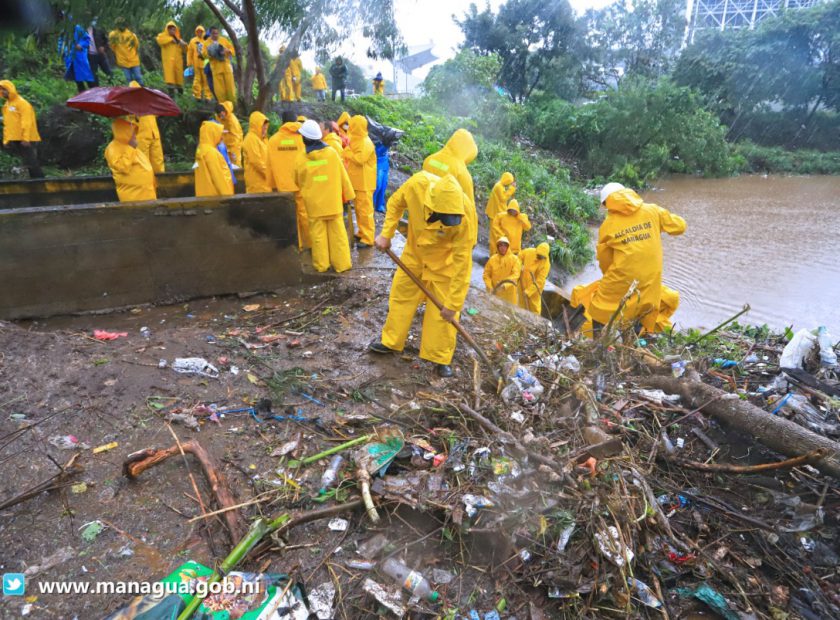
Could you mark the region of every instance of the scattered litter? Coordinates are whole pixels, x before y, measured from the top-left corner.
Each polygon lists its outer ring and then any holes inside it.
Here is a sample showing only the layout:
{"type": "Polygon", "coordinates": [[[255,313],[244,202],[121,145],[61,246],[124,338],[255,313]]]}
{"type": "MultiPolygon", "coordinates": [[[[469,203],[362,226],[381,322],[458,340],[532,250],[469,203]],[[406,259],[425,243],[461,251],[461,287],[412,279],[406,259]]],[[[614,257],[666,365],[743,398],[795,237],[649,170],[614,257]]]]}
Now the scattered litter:
{"type": "Polygon", "coordinates": [[[375,566],[375,562],[368,560],[359,560],[351,559],[344,562],[346,567],[357,570],[372,570],[375,566]]]}
{"type": "Polygon", "coordinates": [[[344,457],[338,454],[333,456],[328,467],[321,476],[319,494],[323,495],[337,483],[338,476],[344,462],[344,457]]]}
{"type": "Polygon", "coordinates": [[[598,545],[599,549],[604,556],[620,568],[626,564],[632,562],[634,555],[633,551],[626,547],[622,541],[618,529],[614,526],[608,526],[607,532],[596,532],[594,535],[598,545]]]}
{"type": "Polygon", "coordinates": [[[524,423],[525,419],[524,414],[520,411],[515,411],[510,414],[511,419],[519,423],[520,424],[524,423]]]}
{"type": "Polygon", "coordinates": [[[800,329],[791,339],[784,348],[779,361],[780,368],[803,369],[803,361],[810,353],[817,341],[817,337],[807,329],[800,329]]]}
{"type": "Polygon", "coordinates": [[[827,330],[825,326],[819,326],[817,333],[817,342],[819,347],[820,365],[826,368],[835,368],[838,364],[838,359],[836,354],[833,349],[833,340],[832,336],[827,330]]]}
{"type": "Polygon", "coordinates": [[[413,595],[423,598],[429,602],[434,603],[438,601],[440,595],[431,586],[426,578],[420,573],[410,568],[395,558],[388,558],[383,563],[381,569],[384,574],[389,576],[396,582],[401,584],[403,588],[413,595]]]}
{"type": "Polygon", "coordinates": [[[399,618],[401,618],[406,614],[406,609],[402,602],[402,595],[400,589],[396,587],[387,588],[367,577],[363,584],[363,590],[372,596],[382,605],[399,618]]]}
{"type": "Polygon", "coordinates": [[[642,602],[645,605],[652,608],[658,608],[662,607],[662,603],[655,595],[648,585],[641,581],[630,576],[627,581],[629,585],[633,588],[635,594],[642,602]]]}
{"type": "Polygon", "coordinates": [[[98,446],[92,449],[92,454],[98,454],[104,452],[109,451],[119,446],[118,442],[114,441],[109,443],[98,446]]]}
{"type": "Polygon", "coordinates": [[[329,529],[333,531],[346,531],[349,527],[349,521],[345,519],[339,518],[335,518],[330,520],[328,524],[329,529]]]}
{"type": "Polygon", "coordinates": [[[85,482],[81,482],[76,484],[71,485],[71,492],[74,494],[83,494],[88,490],[88,486],[85,482]]]}
{"type": "Polygon", "coordinates": [[[559,372],[566,371],[576,374],[580,372],[581,365],[578,359],[573,355],[564,356],[559,353],[556,353],[540,359],[529,365],[533,368],[542,367],[559,372]]]}
{"type": "Polygon", "coordinates": [[[432,571],[432,582],[439,585],[445,585],[451,583],[455,576],[452,572],[443,569],[434,568],[432,571]]]}
{"type": "Polygon", "coordinates": [[[106,527],[99,520],[95,520],[80,527],[82,539],[86,542],[93,542],[97,537],[106,527]]]}
{"type": "Polygon", "coordinates": [[[80,449],[88,449],[89,445],[83,442],[80,442],[76,436],[72,435],[53,435],[48,440],[49,444],[57,448],[65,450],[80,449]]]}
{"type": "Polygon", "coordinates": [[[253,312],[258,310],[262,307],[261,306],[260,304],[250,304],[243,306],[242,310],[246,312],[253,312]]]}
{"type": "Polygon", "coordinates": [[[380,555],[382,552],[390,543],[384,534],[377,534],[359,545],[357,552],[359,555],[367,559],[372,559],[380,555]]]}
{"type": "Polygon", "coordinates": [[[172,369],[176,372],[183,374],[194,374],[214,378],[218,378],[219,374],[219,370],[204,358],[194,357],[190,358],[176,358],[172,364],[172,369]]]}
{"type": "Polygon", "coordinates": [[[111,341],[120,338],[129,336],[127,332],[111,332],[104,330],[94,330],[93,335],[94,338],[101,341],[111,341]]]}
{"type": "Polygon", "coordinates": [[[680,401],[680,396],[675,394],[667,394],[662,390],[634,389],[630,392],[649,401],[660,405],[665,404],[675,404],[680,401]]]}
{"type": "Polygon", "coordinates": [[[558,539],[556,547],[558,553],[562,554],[565,550],[568,544],[575,529],[575,524],[571,524],[562,530],[558,539]]]}
{"type": "Polygon", "coordinates": [[[272,457],[280,457],[285,456],[291,453],[297,449],[300,443],[300,437],[287,442],[278,448],[272,451],[270,455],[272,457]]]}
{"type": "Polygon", "coordinates": [[[332,581],[327,581],[311,589],[308,594],[309,609],[310,613],[315,615],[318,620],[331,620],[333,617],[333,602],[335,598],[336,590],[332,581]]]}
{"type": "Polygon", "coordinates": [[[170,412],[165,415],[165,420],[170,423],[181,424],[194,431],[200,431],[200,425],[196,417],[189,413],[182,413],[170,412]]]}
{"type": "Polygon", "coordinates": [[[705,603],[726,620],[740,620],[739,615],[733,611],[724,597],[710,586],[706,584],[701,584],[694,588],[685,587],[683,588],[678,588],[674,591],[683,598],[693,597],[705,603]]]}
{"type": "Polygon", "coordinates": [[[70,546],[60,548],[50,555],[42,559],[38,564],[34,564],[28,567],[24,572],[25,577],[33,577],[44,571],[48,570],[73,558],[76,554],[75,550],[70,546]]]}
{"type": "Polygon", "coordinates": [[[466,494],[461,498],[465,506],[465,513],[471,518],[475,516],[480,508],[491,507],[494,505],[492,501],[486,497],[470,494],[466,494]]]}
{"type": "Polygon", "coordinates": [[[520,403],[527,405],[533,404],[538,401],[544,390],[542,384],[529,372],[527,368],[509,358],[505,365],[505,374],[507,385],[502,391],[501,396],[505,404],[520,403]]]}

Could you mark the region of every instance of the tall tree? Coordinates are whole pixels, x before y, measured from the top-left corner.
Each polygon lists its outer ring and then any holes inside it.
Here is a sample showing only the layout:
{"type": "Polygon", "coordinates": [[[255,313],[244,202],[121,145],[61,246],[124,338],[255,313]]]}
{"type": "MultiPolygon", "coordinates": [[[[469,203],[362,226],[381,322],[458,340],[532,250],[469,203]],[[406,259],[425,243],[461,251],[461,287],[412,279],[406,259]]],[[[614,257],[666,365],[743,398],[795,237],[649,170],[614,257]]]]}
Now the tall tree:
{"type": "Polygon", "coordinates": [[[358,36],[359,31],[368,44],[367,56],[392,60],[404,46],[394,18],[393,0],[253,0],[204,0],[219,21],[234,45],[238,60],[235,75],[242,100],[248,109],[266,109],[291,59],[297,56],[303,47],[328,48],[351,36],[358,36]],[[270,67],[259,48],[260,37],[270,33],[286,40],[286,49],[270,67]],[[243,46],[239,36],[244,32],[248,52],[243,54],[243,46]]]}
{"type": "Polygon", "coordinates": [[[575,39],[578,35],[574,14],[568,0],[509,0],[494,14],[488,6],[480,13],[475,4],[471,4],[469,10],[460,20],[456,19],[465,36],[464,47],[480,55],[495,54],[502,60],[496,82],[507,90],[513,102],[523,102],[541,85],[557,60],[570,54],[575,39]]]}

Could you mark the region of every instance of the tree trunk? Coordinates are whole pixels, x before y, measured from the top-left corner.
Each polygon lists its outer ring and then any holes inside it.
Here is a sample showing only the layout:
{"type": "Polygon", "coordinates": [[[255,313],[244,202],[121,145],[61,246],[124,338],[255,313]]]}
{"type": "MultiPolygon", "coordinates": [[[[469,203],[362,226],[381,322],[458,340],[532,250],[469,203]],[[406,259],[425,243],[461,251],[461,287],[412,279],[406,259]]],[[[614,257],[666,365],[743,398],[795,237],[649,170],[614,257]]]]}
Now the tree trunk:
{"type": "Polygon", "coordinates": [[[752,435],[766,446],[782,454],[793,457],[813,452],[817,450],[824,450],[826,454],[824,458],[814,463],[815,467],[825,474],[840,479],[840,444],[813,432],[787,419],[773,415],[749,403],[706,384],[693,381],[681,381],[671,377],[654,376],[643,379],[643,383],[650,387],[682,396],[684,406],[694,409],[706,403],[702,411],[710,414],[739,430],[752,435]]]}
{"type": "Polygon", "coordinates": [[[243,19],[248,37],[249,57],[242,90],[244,100],[249,110],[253,105],[253,82],[255,77],[259,86],[265,83],[265,70],[259,44],[259,31],[255,6],[253,0],[242,0],[243,19]]]}

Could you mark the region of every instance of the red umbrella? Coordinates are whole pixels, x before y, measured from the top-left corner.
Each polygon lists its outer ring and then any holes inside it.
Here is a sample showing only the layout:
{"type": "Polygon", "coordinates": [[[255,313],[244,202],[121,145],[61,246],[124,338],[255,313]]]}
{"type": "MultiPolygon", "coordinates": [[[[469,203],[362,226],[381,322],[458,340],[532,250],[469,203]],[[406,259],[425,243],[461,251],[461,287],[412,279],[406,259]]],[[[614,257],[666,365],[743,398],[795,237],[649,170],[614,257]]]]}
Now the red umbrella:
{"type": "Polygon", "coordinates": [[[181,114],[181,110],[169,96],[158,90],[141,87],[96,87],[85,91],[67,100],[66,106],[108,117],[115,117],[127,115],[142,116],[146,115],[165,116],[177,116],[181,114]]]}

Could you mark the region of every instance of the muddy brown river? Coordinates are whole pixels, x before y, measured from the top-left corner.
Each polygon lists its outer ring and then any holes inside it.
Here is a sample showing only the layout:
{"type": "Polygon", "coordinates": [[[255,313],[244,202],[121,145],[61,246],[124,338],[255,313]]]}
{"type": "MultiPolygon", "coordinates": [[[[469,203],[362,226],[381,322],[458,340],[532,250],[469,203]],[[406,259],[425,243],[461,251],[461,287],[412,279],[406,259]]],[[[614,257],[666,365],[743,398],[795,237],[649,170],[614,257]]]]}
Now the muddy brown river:
{"type": "MultiPolygon", "coordinates": [[[[753,308],[740,322],[760,325],[765,323],[777,330],[792,324],[796,329],[827,325],[836,339],[840,333],[840,177],[778,177],[744,176],[724,179],[706,179],[679,177],[661,181],[643,197],[684,217],[689,226],[682,237],[663,236],[664,254],[664,283],[680,291],[682,304],[674,318],[678,327],[711,327],[731,316],[747,303],[753,308]]],[[[563,290],[601,277],[597,264],[593,263],[565,283],[563,290]]]]}

